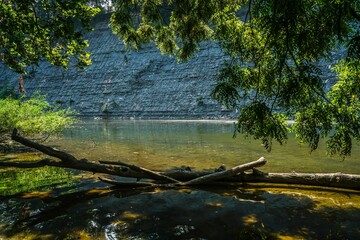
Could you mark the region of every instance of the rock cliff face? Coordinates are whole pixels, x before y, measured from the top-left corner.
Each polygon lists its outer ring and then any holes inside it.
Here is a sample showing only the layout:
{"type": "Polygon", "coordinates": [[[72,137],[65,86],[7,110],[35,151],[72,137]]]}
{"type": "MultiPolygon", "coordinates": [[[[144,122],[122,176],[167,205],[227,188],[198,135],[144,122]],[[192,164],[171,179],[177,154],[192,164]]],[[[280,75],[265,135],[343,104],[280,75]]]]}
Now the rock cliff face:
{"type": "MultiPolygon", "coordinates": [[[[90,46],[89,50],[92,54],[93,64],[82,71],[72,67],[67,71],[44,63],[33,70],[25,80],[25,90],[30,94],[36,90],[40,90],[42,94],[47,94],[49,102],[53,104],[58,103],[65,107],[70,107],[78,112],[84,117],[112,117],[144,119],[152,118],[167,119],[211,119],[234,118],[236,113],[228,111],[209,96],[214,86],[216,77],[223,63],[225,58],[221,51],[216,45],[208,43],[203,45],[195,57],[185,63],[177,63],[176,59],[161,55],[158,49],[152,45],[144,46],[140,52],[127,51],[121,41],[113,34],[108,26],[110,16],[102,16],[95,25],[95,31],[88,35],[90,46]]],[[[19,75],[12,72],[5,66],[0,66],[0,85],[8,81],[16,88],[19,75]]],[[[328,70],[330,62],[321,60],[320,65],[325,74],[324,79],[327,88],[332,85],[335,80],[334,74],[328,70]]],[[[344,53],[333,52],[334,59],[338,59],[344,53]]]]}
{"type": "MultiPolygon", "coordinates": [[[[61,103],[64,107],[68,106],[77,111],[84,117],[102,117],[145,118],[205,118],[209,119],[216,118],[231,118],[233,114],[220,105],[209,96],[214,84],[218,71],[223,63],[224,58],[219,48],[208,44],[204,45],[194,58],[185,63],[177,63],[176,59],[161,55],[154,45],[144,46],[140,52],[127,51],[121,41],[113,34],[108,26],[109,18],[105,17],[95,25],[95,31],[89,34],[90,51],[92,55],[93,64],[82,71],[72,67],[67,71],[44,63],[34,70],[25,80],[25,88],[28,94],[38,89],[48,97],[50,103],[61,103]]],[[[10,79],[16,87],[18,75],[3,68],[0,78],[0,84],[10,79]]]]}

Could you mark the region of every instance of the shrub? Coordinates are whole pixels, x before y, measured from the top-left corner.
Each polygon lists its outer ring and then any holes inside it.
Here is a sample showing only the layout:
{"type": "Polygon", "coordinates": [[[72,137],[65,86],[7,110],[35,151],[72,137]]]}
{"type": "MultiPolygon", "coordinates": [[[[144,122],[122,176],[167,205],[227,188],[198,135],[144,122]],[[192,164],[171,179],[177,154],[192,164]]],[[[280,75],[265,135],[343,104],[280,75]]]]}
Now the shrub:
{"type": "Polygon", "coordinates": [[[10,134],[14,128],[18,129],[26,136],[33,136],[49,134],[60,134],[65,128],[69,127],[77,121],[73,116],[75,112],[69,109],[59,109],[59,107],[50,105],[46,100],[44,96],[37,93],[28,99],[23,98],[15,99],[11,97],[8,97],[4,99],[0,99],[0,144],[4,144],[9,138],[10,134]]]}

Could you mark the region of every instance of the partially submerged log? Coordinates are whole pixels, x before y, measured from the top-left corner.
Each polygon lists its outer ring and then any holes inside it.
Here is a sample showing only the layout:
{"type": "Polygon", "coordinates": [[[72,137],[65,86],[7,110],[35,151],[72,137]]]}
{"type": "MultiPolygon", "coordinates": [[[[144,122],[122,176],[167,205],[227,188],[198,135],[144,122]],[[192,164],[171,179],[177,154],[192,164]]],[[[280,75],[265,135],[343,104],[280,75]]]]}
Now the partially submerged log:
{"type": "Polygon", "coordinates": [[[125,187],[139,188],[158,187],[177,187],[204,184],[220,181],[245,182],[255,182],[290,184],[296,184],[331,187],[360,190],[360,175],[337,173],[328,173],[324,174],[314,173],[266,173],[255,169],[264,165],[267,161],[262,157],[255,161],[240,165],[227,170],[221,167],[215,171],[207,171],[175,170],[160,172],[121,162],[111,161],[103,161],[95,162],[84,159],[78,159],[74,156],[66,152],[60,151],[48,146],[37,143],[21,136],[15,128],[12,135],[12,139],[26,146],[30,147],[57,159],[47,158],[34,162],[27,162],[1,161],[0,166],[8,167],[27,168],[36,168],[46,166],[50,166],[74,169],[130,178],[141,179],[148,179],[153,182],[140,182],[136,181],[130,182],[128,181],[124,182],[104,177],[98,178],[102,181],[114,185],[125,187]],[[252,173],[246,173],[247,170],[252,170],[252,173]]]}
{"type": "Polygon", "coordinates": [[[259,174],[260,170],[256,170],[250,174],[244,174],[238,177],[238,181],[245,182],[273,183],[282,184],[287,184],[308,185],[330,187],[342,188],[349,189],[360,190],[360,175],[353,174],[335,173],[298,173],[294,172],[290,173],[268,173],[262,172],[259,174]]]}

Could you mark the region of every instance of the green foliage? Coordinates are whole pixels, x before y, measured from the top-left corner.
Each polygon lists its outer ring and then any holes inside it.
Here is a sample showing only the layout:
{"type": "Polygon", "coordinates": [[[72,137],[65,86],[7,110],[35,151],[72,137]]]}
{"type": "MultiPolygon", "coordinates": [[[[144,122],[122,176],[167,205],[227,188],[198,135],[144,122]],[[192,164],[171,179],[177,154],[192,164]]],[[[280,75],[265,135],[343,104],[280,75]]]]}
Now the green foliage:
{"type": "Polygon", "coordinates": [[[139,49],[142,43],[154,42],[163,54],[175,55],[180,61],[188,60],[198,49],[200,42],[211,40],[219,44],[228,60],[221,71],[216,85],[212,93],[213,97],[230,109],[239,110],[239,117],[236,131],[261,139],[266,149],[271,149],[273,139],[281,144],[286,141],[287,126],[283,119],[296,119],[293,129],[301,141],[307,143],[312,151],[316,149],[321,138],[329,136],[327,144],[330,154],[350,155],[352,142],[360,138],[359,103],[360,9],[360,0],[263,0],[257,1],[247,0],[187,0],[181,1],[141,0],[118,1],[110,25],[118,36],[123,39],[125,44],[139,49]],[[325,92],[324,85],[323,72],[317,65],[318,61],[331,59],[332,51],[336,51],[346,47],[346,56],[333,69],[338,75],[338,81],[329,92],[325,92]]]}
{"type": "Polygon", "coordinates": [[[115,12],[112,16],[110,25],[115,33],[122,39],[126,45],[139,49],[141,43],[146,43],[151,41],[155,42],[157,46],[163,54],[177,55],[179,60],[185,60],[190,58],[194,51],[198,50],[198,43],[205,40],[209,40],[212,32],[211,28],[207,24],[210,16],[207,8],[212,7],[213,1],[173,1],[151,0],[144,0],[142,1],[117,1],[115,8],[115,12]],[[133,17],[138,14],[139,18],[133,17]]]}
{"type": "Polygon", "coordinates": [[[90,64],[89,53],[84,50],[88,45],[87,41],[83,39],[84,32],[91,30],[90,25],[90,19],[100,10],[87,5],[88,0],[80,0],[56,1],[48,0],[34,1],[14,0],[0,1],[0,60],[17,72],[26,74],[25,69],[28,65],[36,64],[44,58],[52,64],[66,68],[72,56],[75,65],[81,68],[90,64]]]}
{"type": "Polygon", "coordinates": [[[63,187],[70,186],[74,185],[75,181],[73,177],[73,173],[61,168],[56,168],[47,166],[42,168],[37,169],[17,170],[12,170],[0,171],[0,196],[7,196],[17,194],[22,192],[41,191],[52,190],[55,185],[59,187],[63,187]]]}
{"type": "Polygon", "coordinates": [[[360,104],[359,100],[360,94],[360,72],[359,67],[360,59],[347,61],[343,60],[334,69],[338,74],[339,80],[327,94],[326,101],[316,104],[297,114],[296,121],[294,128],[299,135],[299,137],[310,145],[311,150],[315,150],[317,146],[320,137],[329,136],[327,143],[330,154],[338,154],[342,156],[351,155],[352,139],[360,140],[360,104]]]}
{"type": "Polygon", "coordinates": [[[272,113],[268,106],[263,102],[253,102],[253,103],[243,108],[238,120],[236,131],[244,134],[253,136],[254,139],[261,139],[263,146],[269,151],[271,151],[272,144],[272,140],[275,139],[282,145],[287,139],[287,126],[286,117],[284,114],[272,113]]]}
{"type": "Polygon", "coordinates": [[[71,116],[75,113],[68,109],[62,110],[52,106],[46,101],[44,96],[35,93],[31,98],[26,100],[25,98],[15,99],[9,97],[5,99],[0,99],[0,134],[9,134],[14,128],[18,128],[22,133],[28,136],[33,136],[41,134],[59,134],[63,129],[72,125],[76,120],[71,116]]]}

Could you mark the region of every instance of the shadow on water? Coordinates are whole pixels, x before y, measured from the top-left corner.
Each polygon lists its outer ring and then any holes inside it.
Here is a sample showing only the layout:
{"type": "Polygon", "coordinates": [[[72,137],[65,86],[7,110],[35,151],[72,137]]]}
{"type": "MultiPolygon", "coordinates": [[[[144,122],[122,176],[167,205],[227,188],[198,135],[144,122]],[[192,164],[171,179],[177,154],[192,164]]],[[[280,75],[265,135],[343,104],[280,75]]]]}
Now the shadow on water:
{"type": "MultiPolygon", "coordinates": [[[[112,188],[107,187],[102,183],[93,183],[91,188],[81,191],[69,193],[47,193],[25,193],[2,198],[0,207],[2,212],[0,229],[5,239],[149,239],[276,239],[290,237],[294,239],[357,239],[360,233],[360,208],[351,206],[321,205],[316,196],[328,196],[327,189],[316,189],[319,194],[315,194],[313,189],[304,189],[296,191],[285,186],[240,185],[193,188],[136,190],[112,188]],[[312,190],[312,195],[304,194],[312,190]]],[[[336,194],[337,199],[341,196],[359,200],[359,194],[355,192],[338,190],[330,194],[336,194]]]]}

